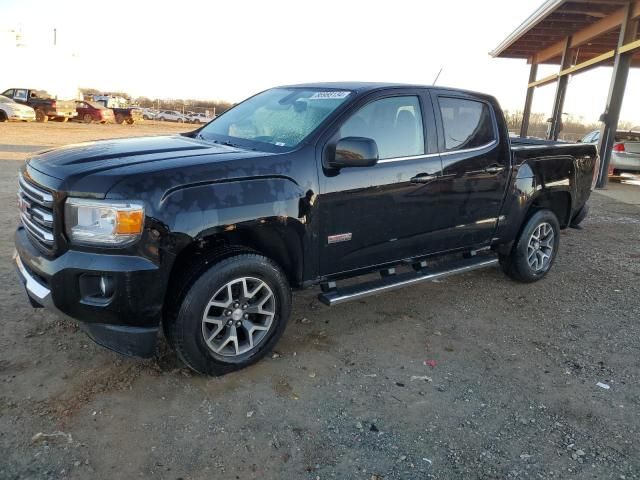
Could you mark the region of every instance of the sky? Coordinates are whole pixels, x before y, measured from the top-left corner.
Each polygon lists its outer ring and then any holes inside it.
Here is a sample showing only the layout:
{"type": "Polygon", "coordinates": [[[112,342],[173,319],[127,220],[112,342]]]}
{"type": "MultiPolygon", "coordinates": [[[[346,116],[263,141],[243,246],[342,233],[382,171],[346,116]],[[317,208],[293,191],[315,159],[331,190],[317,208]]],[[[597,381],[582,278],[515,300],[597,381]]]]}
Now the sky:
{"type": "MultiPolygon", "coordinates": [[[[506,110],[522,110],[530,68],[524,60],[494,59],[487,54],[541,4],[543,0],[367,1],[232,0],[223,1],[187,0],[176,1],[86,0],[0,0],[0,29],[21,29],[25,46],[36,52],[47,52],[52,43],[53,28],[57,29],[57,51],[73,55],[75,67],[56,74],[48,71],[41,78],[56,76],[58,81],[110,91],[125,91],[135,96],[240,101],[248,96],[272,86],[302,82],[356,80],[432,84],[441,68],[438,85],[470,89],[494,94],[506,110]]],[[[570,78],[564,111],[587,122],[596,122],[605,105],[611,68],[600,68],[570,78]]],[[[621,119],[640,123],[640,70],[630,73],[621,119]]],[[[556,85],[536,89],[532,111],[550,114],[556,85]]],[[[539,69],[539,78],[558,70],[555,65],[539,69]]]]}

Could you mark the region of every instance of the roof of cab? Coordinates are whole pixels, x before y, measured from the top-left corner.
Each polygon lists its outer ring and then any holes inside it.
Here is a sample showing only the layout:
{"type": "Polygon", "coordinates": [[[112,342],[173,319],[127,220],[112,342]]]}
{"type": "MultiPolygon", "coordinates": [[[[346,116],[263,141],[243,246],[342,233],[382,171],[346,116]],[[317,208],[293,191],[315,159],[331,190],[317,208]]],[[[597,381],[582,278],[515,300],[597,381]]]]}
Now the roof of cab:
{"type": "Polygon", "coordinates": [[[352,91],[360,93],[392,88],[402,88],[437,89],[442,90],[453,91],[486,97],[491,97],[490,95],[480,92],[443,86],[434,86],[414,84],[378,82],[358,82],[348,81],[346,82],[323,82],[283,85],[277,88],[303,88],[326,89],[339,89],[352,91]]]}

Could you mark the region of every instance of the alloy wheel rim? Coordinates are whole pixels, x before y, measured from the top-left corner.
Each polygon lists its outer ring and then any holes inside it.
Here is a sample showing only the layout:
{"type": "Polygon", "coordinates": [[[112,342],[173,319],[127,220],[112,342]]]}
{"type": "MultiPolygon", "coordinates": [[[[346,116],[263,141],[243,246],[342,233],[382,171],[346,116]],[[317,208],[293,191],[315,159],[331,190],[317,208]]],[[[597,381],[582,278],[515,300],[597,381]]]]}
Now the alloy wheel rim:
{"type": "Polygon", "coordinates": [[[228,282],[213,295],[205,308],[202,318],[202,333],[206,344],[215,354],[226,357],[235,357],[246,353],[254,349],[264,341],[270,331],[276,311],[276,299],[270,287],[262,280],[252,277],[241,277],[228,282]]]}
{"type": "Polygon", "coordinates": [[[547,268],[550,262],[553,252],[555,235],[553,229],[549,223],[544,222],[538,225],[530,237],[527,248],[527,260],[529,265],[534,271],[538,272],[547,268]]]}

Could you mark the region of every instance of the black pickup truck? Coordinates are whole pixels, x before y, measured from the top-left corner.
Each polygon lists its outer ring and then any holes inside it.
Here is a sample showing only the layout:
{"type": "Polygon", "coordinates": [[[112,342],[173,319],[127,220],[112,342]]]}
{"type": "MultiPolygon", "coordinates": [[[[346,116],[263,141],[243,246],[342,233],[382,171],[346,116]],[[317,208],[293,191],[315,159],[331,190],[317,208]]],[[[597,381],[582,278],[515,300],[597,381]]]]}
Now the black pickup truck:
{"type": "Polygon", "coordinates": [[[454,274],[499,264],[507,275],[521,282],[537,281],[548,273],[558,252],[561,229],[579,224],[585,216],[598,162],[596,147],[582,144],[513,144],[500,108],[494,97],[452,89],[394,84],[330,83],[278,87],[255,95],[199,129],[182,135],[97,141],[64,147],[36,154],[22,167],[19,180],[20,225],[15,235],[17,269],[33,306],[46,306],[79,321],[85,332],[101,345],[129,355],[153,356],[160,326],[181,360],[198,373],[219,374],[239,369],[262,358],[281,337],[291,311],[291,290],[321,286],[320,300],[329,306],[454,274]],[[363,276],[344,285],[343,279],[363,276]]]}
{"type": "Polygon", "coordinates": [[[66,121],[76,116],[77,113],[74,100],[57,100],[45,91],[32,89],[20,88],[12,88],[3,92],[2,95],[12,99],[17,102],[29,106],[35,110],[36,118],[37,122],[45,122],[51,119],[58,121],[66,121]]]}

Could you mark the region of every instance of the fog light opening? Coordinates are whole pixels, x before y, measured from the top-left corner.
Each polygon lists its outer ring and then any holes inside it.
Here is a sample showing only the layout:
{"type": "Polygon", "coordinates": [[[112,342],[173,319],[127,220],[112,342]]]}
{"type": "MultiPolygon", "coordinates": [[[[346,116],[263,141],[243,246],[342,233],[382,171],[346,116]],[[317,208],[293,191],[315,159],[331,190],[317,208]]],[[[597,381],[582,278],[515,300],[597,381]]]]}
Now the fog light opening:
{"type": "Polygon", "coordinates": [[[100,278],[100,284],[99,282],[101,297],[110,298],[113,294],[113,280],[109,277],[103,275],[100,278]]]}

